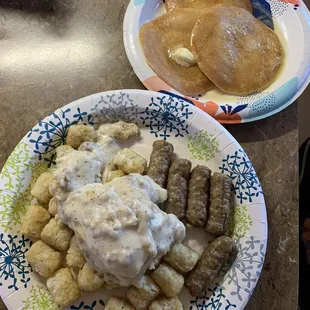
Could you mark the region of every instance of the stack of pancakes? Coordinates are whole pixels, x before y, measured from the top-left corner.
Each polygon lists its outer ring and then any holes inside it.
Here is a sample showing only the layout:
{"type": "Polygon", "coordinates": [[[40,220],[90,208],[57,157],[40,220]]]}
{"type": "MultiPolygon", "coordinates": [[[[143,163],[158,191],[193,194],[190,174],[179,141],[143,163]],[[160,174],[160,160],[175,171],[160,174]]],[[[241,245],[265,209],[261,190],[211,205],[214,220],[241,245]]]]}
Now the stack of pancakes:
{"type": "Polygon", "coordinates": [[[212,88],[217,87],[226,92],[242,95],[263,89],[270,85],[280,69],[284,56],[281,44],[276,34],[264,24],[253,16],[250,0],[166,0],[166,7],[167,13],[143,25],[140,29],[140,40],[148,63],[158,76],[173,88],[183,94],[192,95],[200,94],[212,88]],[[170,51],[180,47],[188,49],[194,56],[196,63],[187,67],[179,64],[171,58],[170,51]]]}

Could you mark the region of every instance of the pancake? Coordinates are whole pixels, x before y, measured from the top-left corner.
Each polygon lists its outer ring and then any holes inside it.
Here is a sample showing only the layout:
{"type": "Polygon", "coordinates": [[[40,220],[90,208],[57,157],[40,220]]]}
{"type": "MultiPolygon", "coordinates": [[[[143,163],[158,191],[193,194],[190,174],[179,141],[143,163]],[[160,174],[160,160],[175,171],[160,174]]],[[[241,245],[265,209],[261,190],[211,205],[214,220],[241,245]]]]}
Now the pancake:
{"type": "Polygon", "coordinates": [[[176,8],[191,8],[195,9],[202,10],[208,9],[218,4],[220,4],[224,6],[233,6],[242,8],[252,13],[253,9],[250,0],[165,0],[165,4],[167,11],[176,8]]]}
{"type": "Polygon", "coordinates": [[[160,78],[173,88],[179,92],[186,95],[193,95],[203,93],[214,85],[203,73],[196,64],[189,67],[184,67],[180,65],[169,56],[172,51],[180,46],[190,50],[191,33],[196,22],[201,14],[198,10],[190,9],[175,9],[143,25],[140,29],[140,40],[147,62],[160,78]]]}
{"type": "Polygon", "coordinates": [[[236,94],[247,94],[265,88],[271,84],[278,72],[283,61],[284,53],[280,42],[277,36],[274,32],[248,12],[246,10],[235,7],[228,7],[217,6],[202,14],[192,31],[192,51],[200,68],[209,78],[214,84],[224,91],[236,94]]]}

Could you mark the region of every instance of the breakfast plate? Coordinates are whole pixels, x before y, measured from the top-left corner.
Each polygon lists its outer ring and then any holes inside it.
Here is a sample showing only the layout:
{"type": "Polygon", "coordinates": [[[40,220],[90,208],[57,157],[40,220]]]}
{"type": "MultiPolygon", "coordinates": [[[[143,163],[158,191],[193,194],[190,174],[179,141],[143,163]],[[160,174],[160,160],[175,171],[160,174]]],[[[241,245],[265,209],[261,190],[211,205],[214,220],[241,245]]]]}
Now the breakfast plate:
{"type": "MultiPolygon", "coordinates": [[[[75,101],[57,110],[35,125],[17,145],[5,164],[0,175],[0,258],[1,265],[0,282],[0,294],[8,309],[37,309],[46,310],[57,309],[45,285],[45,280],[32,270],[26,259],[26,254],[34,241],[19,232],[26,212],[32,200],[30,191],[35,181],[42,172],[55,170],[57,147],[65,143],[69,127],[74,124],[82,123],[94,126],[104,123],[113,123],[120,120],[137,124],[140,128],[141,138],[130,148],[148,159],[152,150],[152,145],[155,140],[165,140],[173,144],[177,154],[192,161],[193,166],[206,164],[212,171],[226,174],[231,179],[235,205],[234,218],[230,223],[229,227],[238,250],[237,256],[231,267],[219,274],[213,286],[211,286],[202,298],[192,297],[184,286],[179,296],[185,310],[220,309],[243,309],[251,296],[258,280],[263,266],[267,242],[267,225],[266,210],[262,188],[251,162],[238,142],[213,118],[185,100],[166,94],[137,90],[120,90],[95,94],[75,101]]],[[[103,289],[95,293],[83,293],[80,299],[67,309],[102,309],[110,295],[122,297],[124,293],[123,289],[108,291],[103,289]]],[[[211,239],[203,229],[194,230],[191,237],[186,239],[185,244],[194,249],[197,243],[207,242],[211,239]]]]}
{"type": "MultiPolygon", "coordinates": [[[[184,96],[186,100],[200,108],[221,123],[232,124],[255,121],[272,115],[287,107],[299,97],[309,83],[310,55],[310,40],[309,11],[301,0],[257,0],[251,1],[263,11],[266,6],[270,9],[275,31],[283,47],[284,53],[284,62],[272,84],[264,90],[255,92],[248,95],[232,95],[216,89],[212,89],[198,96],[184,96]]],[[[123,27],[123,37],[126,53],[136,75],[148,90],[172,93],[179,96],[183,95],[171,87],[160,78],[147,63],[139,38],[139,30],[142,25],[166,13],[165,6],[162,0],[131,0],[126,11],[123,27]]]]}

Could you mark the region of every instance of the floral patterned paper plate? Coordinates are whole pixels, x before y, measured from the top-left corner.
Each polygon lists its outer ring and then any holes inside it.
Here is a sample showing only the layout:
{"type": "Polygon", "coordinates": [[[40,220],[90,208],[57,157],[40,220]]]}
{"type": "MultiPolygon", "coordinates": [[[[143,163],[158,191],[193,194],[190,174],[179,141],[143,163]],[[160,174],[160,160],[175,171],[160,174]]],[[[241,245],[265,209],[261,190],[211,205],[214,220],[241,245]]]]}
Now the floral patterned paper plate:
{"type": "MultiPolygon", "coordinates": [[[[301,0],[251,0],[255,9],[255,15],[267,24],[273,23],[276,32],[284,48],[285,56],[284,64],[272,85],[263,91],[246,96],[237,96],[226,94],[218,90],[213,90],[196,97],[186,97],[187,100],[212,116],[221,123],[233,124],[254,121],[267,117],[280,111],[295,101],[302,93],[310,81],[309,73],[310,67],[310,15],[308,10],[301,0]],[[273,15],[270,19],[268,12],[273,15]]],[[[146,62],[139,40],[139,30],[141,25],[163,14],[165,10],[163,0],[131,0],[128,6],[124,20],[123,31],[124,46],[129,60],[136,74],[148,90],[168,92],[183,96],[161,80],[146,62]]]]}
{"type": "MultiPolygon", "coordinates": [[[[20,226],[31,199],[30,187],[39,175],[48,169],[53,169],[55,162],[55,148],[65,142],[69,126],[78,122],[94,125],[100,123],[121,120],[137,123],[141,129],[141,139],[132,148],[148,159],[152,148],[152,144],[155,139],[165,139],[171,142],[180,156],[191,159],[194,164],[207,164],[212,170],[227,174],[232,179],[236,208],[234,215],[235,221],[230,223],[230,228],[239,250],[238,255],[231,268],[226,268],[203,298],[192,297],[185,288],[179,295],[186,310],[221,309],[226,310],[243,309],[251,296],[260,275],[264,260],[267,241],[267,224],[265,204],[262,189],[252,164],[239,144],[217,121],[188,102],[169,95],[154,92],[131,90],[124,90],[95,94],[76,101],[54,112],[31,129],[16,147],[3,167],[0,177],[0,294],[8,308],[12,310],[22,309],[27,310],[52,310],[57,308],[53,303],[42,278],[33,272],[25,259],[25,255],[32,243],[31,239],[19,234],[20,226]]],[[[105,290],[95,293],[83,294],[81,299],[67,309],[102,309],[109,295],[105,290]]],[[[188,231],[189,238],[185,242],[193,248],[197,240],[206,244],[210,237],[201,229],[188,231]]],[[[125,293],[119,289],[115,294],[121,296],[125,293]]]]}

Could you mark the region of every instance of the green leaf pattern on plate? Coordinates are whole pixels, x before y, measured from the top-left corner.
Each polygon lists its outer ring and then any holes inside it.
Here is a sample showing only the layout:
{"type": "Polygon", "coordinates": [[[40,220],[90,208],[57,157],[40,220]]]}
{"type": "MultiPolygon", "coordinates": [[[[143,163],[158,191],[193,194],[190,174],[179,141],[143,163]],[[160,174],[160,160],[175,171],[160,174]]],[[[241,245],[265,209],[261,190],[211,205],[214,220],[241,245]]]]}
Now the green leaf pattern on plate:
{"type": "Polygon", "coordinates": [[[25,213],[33,197],[30,194],[31,187],[40,174],[48,169],[48,163],[45,161],[33,161],[31,157],[32,152],[25,143],[21,142],[17,146],[3,167],[0,179],[5,181],[3,188],[0,192],[0,204],[2,208],[0,210],[0,219],[1,221],[0,226],[3,227],[5,232],[6,232],[21,224],[21,219],[25,213]],[[24,190],[25,174],[30,171],[31,173],[31,178],[29,186],[24,190]]]}
{"type": "Polygon", "coordinates": [[[53,302],[52,298],[48,291],[38,285],[37,286],[33,286],[30,291],[29,297],[24,301],[23,300],[23,305],[22,309],[25,310],[39,310],[37,309],[44,310],[56,310],[60,309],[60,308],[56,306],[53,302]]]}
{"type": "Polygon", "coordinates": [[[188,136],[188,138],[189,142],[187,146],[193,157],[196,159],[208,161],[209,161],[216,156],[215,155],[219,152],[219,143],[215,136],[207,131],[201,130],[200,131],[191,136],[188,136]]]}
{"type": "Polygon", "coordinates": [[[230,234],[234,240],[236,240],[241,237],[245,236],[249,231],[251,227],[253,224],[252,219],[248,212],[248,207],[245,205],[238,205],[232,209],[232,213],[228,224],[230,234]]]}

